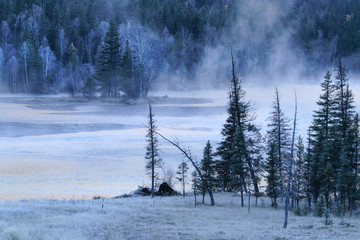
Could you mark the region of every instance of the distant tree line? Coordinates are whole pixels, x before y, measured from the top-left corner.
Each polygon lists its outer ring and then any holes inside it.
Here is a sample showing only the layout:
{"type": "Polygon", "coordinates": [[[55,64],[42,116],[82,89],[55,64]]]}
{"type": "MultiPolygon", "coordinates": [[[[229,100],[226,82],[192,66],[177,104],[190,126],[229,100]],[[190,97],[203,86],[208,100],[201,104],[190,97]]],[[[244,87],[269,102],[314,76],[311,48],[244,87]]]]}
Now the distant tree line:
{"type": "Polygon", "coordinates": [[[133,0],[129,1],[115,0],[71,0],[67,1],[37,0],[0,0],[1,40],[0,44],[1,88],[13,92],[44,93],[67,91],[77,95],[83,94],[89,97],[99,93],[106,97],[118,97],[122,94],[135,99],[145,96],[162,70],[186,76],[194,70],[206,45],[216,44],[217,28],[224,26],[224,4],[221,0],[205,1],[161,1],[133,0]]]}
{"type": "MultiPolygon", "coordinates": [[[[296,0],[289,8],[285,8],[281,18],[271,25],[264,25],[260,14],[252,14],[251,8],[260,7],[246,1],[218,0],[172,0],[166,1],[150,0],[67,0],[0,0],[0,91],[38,93],[55,93],[61,91],[71,92],[75,95],[117,97],[124,95],[130,98],[140,98],[146,95],[161,73],[181,77],[177,79],[193,80],[207,50],[231,43],[234,47],[234,57],[244,75],[256,67],[260,68],[268,63],[278,37],[291,29],[290,45],[304,52],[311,73],[321,67],[335,66],[338,57],[348,57],[347,63],[356,71],[355,58],[360,46],[359,21],[360,5],[358,1],[313,1],[296,0]],[[248,27],[247,33],[235,23],[244,21],[248,27]],[[264,37],[256,37],[259,30],[264,37]],[[241,34],[233,37],[235,33],[241,34]]],[[[289,1],[277,0],[271,3],[280,7],[289,1]]],[[[172,86],[183,84],[176,79],[172,86]]],[[[273,10],[279,13],[282,8],[273,10]]]]}

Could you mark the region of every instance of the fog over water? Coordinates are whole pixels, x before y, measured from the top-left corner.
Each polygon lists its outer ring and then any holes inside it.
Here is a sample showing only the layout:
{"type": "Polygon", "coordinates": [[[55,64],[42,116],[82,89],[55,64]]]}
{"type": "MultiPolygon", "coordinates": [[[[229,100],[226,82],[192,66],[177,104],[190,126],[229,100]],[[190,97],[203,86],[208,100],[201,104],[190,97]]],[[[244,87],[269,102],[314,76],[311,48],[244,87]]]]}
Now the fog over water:
{"type": "MultiPolygon", "coordinates": [[[[54,198],[58,199],[91,198],[95,195],[110,197],[133,191],[138,185],[149,184],[149,178],[145,175],[144,160],[146,141],[145,137],[146,131],[142,124],[147,122],[148,108],[147,104],[133,105],[125,105],[113,103],[89,102],[75,102],[63,97],[42,97],[6,94],[0,96],[0,189],[1,187],[0,200],[17,200],[25,198],[54,198]]],[[[221,140],[221,130],[227,116],[226,107],[228,101],[226,90],[204,90],[200,91],[160,91],[149,94],[155,96],[168,96],[167,101],[153,105],[155,117],[161,133],[170,138],[177,138],[182,146],[190,148],[194,156],[200,161],[205,141],[210,140],[214,146],[221,140]]],[[[294,100],[294,89],[297,93],[299,114],[297,132],[304,136],[311,121],[312,112],[316,107],[316,102],[320,93],[320,84],[284,84],[278,86],[281,96],[281,105],[290,120],[293,114],[294,100]]],[[[262,128],[262,133],[266,132],[267,119],[271,108],[275,86],[257,86],[245,84],[246,98],[253,103],[252,111],[256,117],[255,122],[262,128]]],[[[176,149],[161,140],[160,150],[166,167],[175,170],[183,158],[176,149]]],[[[355,106],[359,106],[360,85],[352,85],[355,98],[355,106]]]]}

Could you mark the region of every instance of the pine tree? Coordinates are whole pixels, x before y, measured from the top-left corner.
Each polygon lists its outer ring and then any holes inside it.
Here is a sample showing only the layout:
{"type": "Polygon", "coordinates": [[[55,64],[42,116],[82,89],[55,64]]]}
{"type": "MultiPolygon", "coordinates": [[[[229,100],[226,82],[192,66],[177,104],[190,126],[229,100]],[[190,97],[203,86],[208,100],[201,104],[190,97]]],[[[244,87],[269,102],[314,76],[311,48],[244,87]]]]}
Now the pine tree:
{"type": "Polygon", "coordinates": [[[247,192],[248,180],[246,164],[245,155],[246,157],[246,145],[244,137],[242,132],[239,127],[236,130],[234,138],[232,143],[231,154],[230,170],[231,176],[231,185],[232,189],[236,189],[240,192],[241,202],[241,206],[244,207],[244,192],[247,192]]]}
{"type": "Polygon", "coordinates": [[[243,178],[234,172],[235,169],[234,164],[239,164],[238,160],[243,162],[246,166],[247,171],[246,172],[253,185],[255,193],[259,194],[257,171],[256,173],[255,164],[258,160],[258,145],[259,129],[252,123],[252,119],[249,113],[250,103],[244,100],[245,94],[242,88],[241,83],[235,72],[235,63],[232,56],[232,78],[230,82],[229,103],[227,110],[229,115],[223,128],[222,132],[223,138],[217,150],[217,155],[221,156],[221,158],[217,163],[217,173],[222,182],[222,190],[236,190],[229,184],[237,178],[240,180],[239,186],[243,186],[246,190],[246,185],[243,178]],[[235,147],[239,149],[239,151],[235,151],[235,147]],[[237,156],[234,155],[236,152],[237,156]]]}
{"type": "Polygon", "coordinates": [[[280,97],[278,89],[276,87],[275,91],[274,100],[272,106],[273,110],[270,113],[270,117],[267,119],[270,121],[268,125],[269,130],[267,132],[267,137],[268,147],[270,150],[272,144],[274,144],[275,151],[276,157],[274,158],[277,162],[276,161],[276,166],[279,170],[279,175],[281,184],[280,187],[280,192],[281,196],[284,192],[285,186],[286,163],[289,156],[289,151],[290,139],[289,130],[290,132],[289,122],[281,108],[280,103],[280,97]]]}
{"type": "Polygon", "coordinates": [[[352,174],[351,164],[353,156],[353,140],[351,134],[351,126],[353,125],[354,115],[354,107],[353,103],[354,101],[352,93],[349,87],[347,76],[347,69],[342,64],[340,59],[335,83],[335,122],[336,132],[334,149],[338,151],[337,160],[334,164],[333,167],[335,171],[336,185],[337,192],[339,193],[340,203],[340,207],[345,214],[345,204],[346,198],[350,196],[351,183],[352,177],[349,176],[352,174]]]}
{"type": "Polygon", "coordinates": [[[160,158],[159,151],[158,147],[159,143],[157,136],[157,126],[155,125],[156,121],[154,119],[154,115],[153,113],[151,104],[149,102],[149,110],[147,130],[147,136],[146,134],[148,144],[146,148],[146,153],[145,157],[146,161],[146,165],[145,167],[148,174],[151,178],[151,197],[154,197],[156,175],[156,168],[161,168],[162,166],[162,159],[160,158]]]}
{"type": "Polygon", "coordinates": [[[317,200],[323,192],[327,206],[329,203],[329,196],[331,192],[335,191],[334,185],[329,184],[334,181],[334,175],[329,175],[333,170],[335,165],[337,153],[333,151],[335,142],[334,141],[334,137],[336,133],[334,126],[334,110],[335,106],[334,95],[334,90],[330,72],[328,70],[321,85],[322,93],[317,104],[320,108],[318,110],[314,111],[312,128],[313,150],[312,148],[313,153],[311,157],[311,171],[310,175],[311,187],[311,191],[315,205],[317,204],[317,200]],[[327,184],[326,188],[324,188],[324,184],[327,184]],[[327,178],[327,182],[323,181],[327,178]]]}
{"type": "Polygon", "coordinates": [[[277,199],[278,197],[281,193],[281,185],[282,187],[281,178],[281,172],[278,166],[278,161],[279,163],[277,148],[275,143],[270,143],[270,145],[267,154],[266,162],[264,168],[266,172],[265,178],[267,183],[266,190],[267,196],[271,198],[271,206],[277,208],[277,199]]]}
{"type": "Polygon", "coordinates": [[[184,199],[186,194],[185,188],[186,184],[187,173],[189,169],[189,168],[186,162],[183,160],[181,164],[178,167],[178,171],[175,173],[179,176],[177,178],[181,183],[183,195],[184,199]]]}
{"type": "Polygon", "coordinates": [[[304,179],[305,163],[305,149],[302,138],[299,134],[296,145],[296,156],[294,165],[293,184],[292,189],[293,199],[294,203],[292,205],[293,208],[295,204],[298,209],[301,197],[305,192],[304,188],[305,188],[306,179],[304,179]]]}
{"type": "Polygon", "coordinates": [[[356,199],[360,199],[360,189],[359,185],[360,181],[359,168],[360,164],[359,163],[360,140],[359,136],[360,127],[360,123],[359,114],[355,114],[355,115],[352,128],[353,140],[353,156],[351,164],[352,174],[352,185],[350,191],[349,208],[350,206],[350,217],[352,214],[352,210],[354,209],[355,205],[355,201],[356,199]]]}
{"type": "Polygon", "coordinates": [[[96,92],[96,79],[93,77],[88,77],[85,82],[84,85],[83,94],[85,97],[92,98],[95,96],[96,92]]]}
{"type": "Polygon", "coordinates": [[[191,178],[192,182],[192,189],[194,194],[195,208],[197,204],[197,202],[196,197],[198,193],[202,192],[202,186],[201,182],[202,182],[196,170],[194,170],[191,174],[192,180],[191,178]]]}
{"type": "Polygon", "coordinates": [[[303,174],[304,182],[304,189],[307,201],[307,206],[310,210],[311,206],[311,176],[312,156],[312,146],[311,131],[311,127],[308,128],[307,139],[307,144],[305,157],[304,170],[303,174]]]}
{"type": "Polygon", "coordinates": [[[44,88],[44,81],[42,71],[42,61],[43,61],[39,53],[39,49],[37,44],[32,41],[31,40],[28,44],[29,48],[29,76],[30,88],[31,92],[36,93],[44,93],[45,89],[44,88]]]}
{"type": "Polygon", "coordinates": [[[101,84],[102,91],[104,96],[109,97],[118,97],[119,90],[119,86],[121,58],[121,51],[120,47],[119,34],[115,22],[111,20],[108,31],[105,36],[99,61],[98,72],[97,70],[98,79],[101,84]]]}
{"type": "Polygon", "coordinates": [[[214,166],[214,162],[212,148],[210,141],[207,141],[206,145],[203,151],[203,157],[200,164],[200,168],[203,174],[203,176],[204,182],[201,184],[205,185],[203,188],[203,198],[202,202],[204,203],[204,199],[207,187],[214,191],[215,170],[214,166]]]}
{"type": "Polygon", "coordinates": [[[126,94],[128,98],[133,99],[138,99],[140,95],[140,84],[141,70],[144,70],[143,69],[139,67],[131,49],[128,41],[126,41],[125,46],[124,53],[122,57],[121,64],[121,85],[123,90],[126,94]]]}
{"type": "Polygon", "coordinates": [[[347,198],[351,209],[352,198],[356,183],[356,176],[354,164],[357,151],[356,142],[358,130],[354,121],[355,118],[353,108],[353,96],[349,86],[345,68],[339,60],[337,76],[334,84],[332,83],[330,71],[327,72],[321,85],[322,89],[322,93],[318,102],[319,109],[314,112],[313,119],[311,139],[312,143],[311,151],[309,176],[310,180],[310,189],[315,206],[317,209],[317,201],[319,197],[324,200],[327,208],[330,208],[331,196],[334,195],[337,208],[344,214],[346,209],[345,204],[347,198]]]}

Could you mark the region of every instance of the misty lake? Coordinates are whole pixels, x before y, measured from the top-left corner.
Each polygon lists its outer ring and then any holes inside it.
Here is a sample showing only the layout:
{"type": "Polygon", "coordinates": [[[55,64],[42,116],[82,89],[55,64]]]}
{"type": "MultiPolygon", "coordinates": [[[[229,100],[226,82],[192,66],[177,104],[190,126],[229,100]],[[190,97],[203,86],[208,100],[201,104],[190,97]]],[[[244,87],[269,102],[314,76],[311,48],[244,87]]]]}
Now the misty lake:
{"type": "MultiPolygon", "coordinates": [[[[117,103],[72,101],[62,96],[38,96],[3,94],[0,98],[0,200],[17,200],[27,198],[65,199],[78,198],[91,198],[95,195],[110,197],[133,191],[140,185],[149,184],[149,178],[145,175],[144,160],[146,142],[143,124],[147,122],[148,108],[147,104],[125,105],[117,103]]],[[[153,96],[168,96],[167,101],[152,106],[161,133],[171,139],[178,139],[181,145],[190,148],[194,156],[200,161],[205,141],[210,140],[214,146],[221,140],[221,130],[226,118],[227,90],[204,90],[202,91],[163,91],[149,93],[153,96]]],[[[293,85],[289,84],[279,86],[282,107],[288,116],[292,119],[294,102],[294,88],[297,92],[299,117],[298,132],[304,135],[311,120],[311,115],[316,106],[320,90],[319,84],[293,85]]],[[[257,117],[255,122],[261,127],[263,133],[265,132],[274,92],[274,86],[245,86],[246,98],[253,103],[252,111],[257,117]]],[[[160,150],[166,167],[175,170],[183,158],[177,150],[161,140],[160,150]]],[[[356,86],[353,90],[357,107],[359,102],[357,96],[360,88],[356,86]]]]}

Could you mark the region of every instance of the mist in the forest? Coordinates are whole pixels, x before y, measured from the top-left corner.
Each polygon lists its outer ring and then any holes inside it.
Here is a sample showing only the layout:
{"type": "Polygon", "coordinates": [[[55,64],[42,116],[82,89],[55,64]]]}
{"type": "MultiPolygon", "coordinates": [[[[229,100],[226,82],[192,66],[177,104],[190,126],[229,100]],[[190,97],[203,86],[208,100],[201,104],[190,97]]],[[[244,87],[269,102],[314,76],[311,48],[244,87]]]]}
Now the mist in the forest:
{"type": "Polygon", "coordinates": [[[290,25],[285,28],[279,27],[293,3],[293,1],[245,1],[237,2],[236,12],[228,30],[221,35],[221,44],[213,48],[206,48],[202,63],[197,72],[197,79],[200,83],[200,86],[209,87],[209,83],[215,84],[220,82],[227,86],[227,82],[231,75],[231,55],[233,55],[237,74],[243,79],[245,84],[265,84],[269,86],[284,83],[292,83],[313,81],[319,76],[321,68],[316,74],[306,75],[306,68],[307,64],[303,52],[296,46],[294,46],[292,37],[293,31],[290,25]]]}

